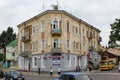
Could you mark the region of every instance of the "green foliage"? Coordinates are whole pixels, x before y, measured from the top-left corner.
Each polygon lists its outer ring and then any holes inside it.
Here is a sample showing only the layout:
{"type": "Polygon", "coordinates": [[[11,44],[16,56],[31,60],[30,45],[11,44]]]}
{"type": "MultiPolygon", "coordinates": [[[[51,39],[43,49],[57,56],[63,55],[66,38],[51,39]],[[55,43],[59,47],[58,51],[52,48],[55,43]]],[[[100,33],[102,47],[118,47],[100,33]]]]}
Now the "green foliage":
{"type": "MultiPolygon", "coordinates": [[[[13,28],[9,27],[8,28],[5,32],[4,30],[0,35],[0,47],[4,48],[4,53],[5,53],[6,49],[5,46],[7,45],[12,41],[16,39],[16,34],[14,32],[13,28]]],[[[0,57],[1,58],[0,61],[3,60],[3,57],[0,57]]],[[[4,54],[4,58],[5,58],[5,54],[4,54]]]]}
{"type": "Polygon", "coordinates": [[[4,47],[12,41],[16,39],[16,34],[14,32],[13,28],[9,27],[8,27],[7,31],[3,31],[0,36],[0,46],[4,47]]]}
{"type": "Polygon", "coordinates": [[[116,43],[116,41],[120,41],[120,19],[116,19],[114,23],[109,25],[111,26],[111,30],[109,38],[109,43],[108,41],[109,47],[114,48],[115,47],[119,47],[120,45],[116,43]]]}

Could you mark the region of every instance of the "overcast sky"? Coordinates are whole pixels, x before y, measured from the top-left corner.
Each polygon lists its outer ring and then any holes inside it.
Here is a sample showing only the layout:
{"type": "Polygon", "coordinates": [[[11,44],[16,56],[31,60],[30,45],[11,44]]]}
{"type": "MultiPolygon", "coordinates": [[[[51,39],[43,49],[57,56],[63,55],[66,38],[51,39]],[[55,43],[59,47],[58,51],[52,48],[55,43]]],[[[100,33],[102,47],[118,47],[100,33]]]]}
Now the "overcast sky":
{"type": "MultiPolygon", "coordinates": [[[[107,45],[109,38],[110,28],[110,24],[114,23],[116,18],[120,18],[120,0],[58,0],[59,8],[61,10],[65,10],[70,13],[79,18],[83,20],[97,28],[101,30],[102,43],[100,44],[107,45]]],[[[51,5],[53,4],[57,4],[57,0],[0,0],[0,34],[4,29],[5,31],[8,27],[9,26],[13,27],[16,33],[18,32],[17,25],[24,21],[25,21],[31,18],[44,11],[50,9],[48,10],[52,9],[51,5]],[[44,3],[44,7],[43,9],[43,5],[44,3]]]]}

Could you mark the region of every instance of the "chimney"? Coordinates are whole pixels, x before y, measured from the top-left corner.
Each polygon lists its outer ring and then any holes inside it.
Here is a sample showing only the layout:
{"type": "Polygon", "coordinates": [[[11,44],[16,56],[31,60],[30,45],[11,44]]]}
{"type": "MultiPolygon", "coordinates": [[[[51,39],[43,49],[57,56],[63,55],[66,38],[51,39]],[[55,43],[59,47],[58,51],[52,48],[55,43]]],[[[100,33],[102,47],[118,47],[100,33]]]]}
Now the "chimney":
{"type": "Polygon", "coordinates": [[[55,10],[58,10],[58,5],[53,5],[53,9],[55,10]]]}

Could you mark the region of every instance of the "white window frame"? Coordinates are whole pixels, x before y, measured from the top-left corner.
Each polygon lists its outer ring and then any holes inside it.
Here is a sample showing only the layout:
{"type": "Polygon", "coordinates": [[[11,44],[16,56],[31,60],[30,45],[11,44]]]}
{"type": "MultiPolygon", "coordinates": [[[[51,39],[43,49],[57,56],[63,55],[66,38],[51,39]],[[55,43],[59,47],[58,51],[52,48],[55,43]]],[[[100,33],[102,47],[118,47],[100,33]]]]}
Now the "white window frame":
{"type": "Polygon", "coordinates": [[[73,49],[75,52],[76,48],[76,43],[77,42],[73,41],[73,49]]]}
{"type": "Polygon", "coordinates": [[[41,58],[41,68],[45,68],[45,62],[44,55],[42,55],[41,58]]]}
{"type": "Polygon", "coordinates": [[[38,60],[37,56],[35,56],[31,59],[33,59],[32,63],[33,61],[33,68],[37,68],[38,63],[37,65],[38,60]],[[35,63],[35,59],[36,57],[36,61],[35,63]],[[36,62],[36,66],[35,64],[36,62]]]}
{"type": "Polygon", "coordinates": [[[36,41],[36,51],[38,51],[38,41],[36,41]]]}
{"type": "Polygon", "coordinates": [[[36,50],[35,49],[35,44],[36,43],[32,42],[32,51],[36,50]]]}
{"type": "Polygon", "coordinates": [[[67,56],[69,57],[68,63],[68,67],[71,67],[71,55],[67,56]]]}
{"type": "Polygon", "coordinates": [[[52,20],[52,30],[58,30],[59,28],[59,23],[60,21],[56,18],[52,20]],[[56,21],[57,21],[57,23],[53,22],[56,21]],[[54,27],[55,24],[55,29],[54,27]]]}
{"type": "Polygon", "coordinates": [[[67,49],[70,50],[70,40],[67,40],[67,49]]]}
{"type": "Polygon", "coordinates": [[[78,57],[74,56],[74,63],[75,63],[74,67],[76,67],[77,63],[77,58],[78,57]]]}
{"type": "Polygon", "coordinates": [[[45,23],[46,22],[42,21],[41,26],[41,32],[44,32],[45,30],[45,23]]]}
{"type": "Polygon", "coordinates": [[[41,43],[41,50],[44,50],[45,48],[45,40],[42,40],[41,43]]]}
{"type": "Polygon", "coordinates": [[[35,26],[32,26],[32,35],[36,34],[35,33],[35,26]]]}
{"type": "Polygon", "coordinates": [[[53,41],[53,48],[61,48],[60,47],[60,42],[58,38],[54,38],[53,41]],[[55,42],[57,46],[55,47],[54,46],[54,42],[55,42]],[[55,41],[56,40],[58,41],[55,41]]]}
{"type": "Polygon", "coordinates": [[[36,24],[35,31],[37,35],[38,33],[39,28],[38,30],[38,24],[36,24]]]}

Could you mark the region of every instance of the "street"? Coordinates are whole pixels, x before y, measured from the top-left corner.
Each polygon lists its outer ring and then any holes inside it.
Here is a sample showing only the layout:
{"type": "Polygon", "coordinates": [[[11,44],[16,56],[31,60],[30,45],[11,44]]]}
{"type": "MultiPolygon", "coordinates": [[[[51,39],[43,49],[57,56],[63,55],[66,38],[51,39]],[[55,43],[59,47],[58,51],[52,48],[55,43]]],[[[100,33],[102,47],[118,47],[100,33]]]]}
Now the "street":
{"type": "MultiPolygon", "coordinates": [[[[120,72],[119,74],[116,67],[114,70],[108,71],[100,71],[94,72],[96,71],[92,72],[94,71],[90,72],[84,72],[87,73],[92,79],[93,80],[120,80],[120,72]]],[[[51,76],[48,74],[41,74],[39,75],[35,73],[34,74],[30,74],[24,73],[24,74],[26,78],[26,80],[53,80],[57,77],[59,76],[56,74],[55,74],[52,76],[51,76]]],[[[4,80],[5,79],[0,79],[0,80],[4,80]]]]}

